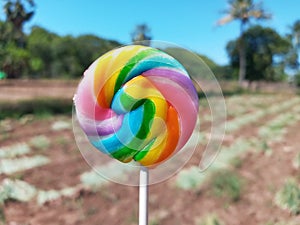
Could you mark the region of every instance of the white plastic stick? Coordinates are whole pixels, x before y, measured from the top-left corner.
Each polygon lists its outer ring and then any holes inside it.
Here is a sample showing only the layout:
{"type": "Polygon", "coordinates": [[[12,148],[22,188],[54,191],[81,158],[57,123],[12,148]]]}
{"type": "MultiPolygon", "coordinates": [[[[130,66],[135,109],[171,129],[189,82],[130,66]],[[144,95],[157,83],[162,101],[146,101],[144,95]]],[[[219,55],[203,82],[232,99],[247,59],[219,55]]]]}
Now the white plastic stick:
{"type": "Polygon", "coordinates": [[[148,186],[149,178],[148,169],[145,167],[141,167],[140,172],[140,176],[139,195],[139,225],[148,225],[148,186]]]}

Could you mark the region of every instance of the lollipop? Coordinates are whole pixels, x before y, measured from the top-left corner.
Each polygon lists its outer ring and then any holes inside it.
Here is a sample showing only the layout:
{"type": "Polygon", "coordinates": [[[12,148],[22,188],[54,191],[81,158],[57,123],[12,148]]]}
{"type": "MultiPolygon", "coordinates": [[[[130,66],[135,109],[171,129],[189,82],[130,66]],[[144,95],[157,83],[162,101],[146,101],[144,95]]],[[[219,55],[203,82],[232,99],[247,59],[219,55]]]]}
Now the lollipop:
{"type": "Polygon", "coordinates": [[[84,76],[79,85],[74,99],[77,118],[82,129],[93,146],[105,154],[122,162],[126,163],[135,160],[143,166],[152,167],[168,159],[185,145],[192,133],[197,120],[198,110],[198,100],[197,93],[187,72],[179,62],[169,55],[155,48],[136,45],[131,45],[112,50],[99,58],[85,71],[84,76]]]}
{"type": "MultiPolygon", "coordinates": [[[[139,225],[148,225],[148,185],[163,181],[176,172],[187,162],[198,143],[200,131],[199,127],[193,133],[198,117],[198,98],[197,93],[187,72],[177,60],[164,52],[154,48],[136,45],[119,48],[111,51],[98,58],[85,72],[74,97],[75,109],[73,116],[73,129],[78,147],[87,162],[103,177],[118,183],[128,185],[139,185],[139,225]],[[140,173],[139,181],[136,181],[135,171],[140,173]],[[99,151],[112,158],[117,160],[111,160],[99,153],[99,151]],[[183,148],[187,150],[177,152],[183,148]],[[185,144],[190,139],[189,145],[185,144]]],[[[208,86],[216,90],[216,96],[221,96],[222,92],[213,74],[201,59],[194,54],[177,46],[163,42],[151,41],[151,43],[169,52],[186,65],[189,65],[189,72],[195,77],[198,84],[208,78],[208,86]]],[[[225,129],[225,124],[222,119],[226,112],[224,98],[212,98],[223,100],[219,103],[207,98],[213,117],[211,133],[212,141],[209,142],[199,165],[206,167],[214,160],[221,141],[220,136],[225,129]]],[[[208,91],[205,86],[201,86],[201,90],[208,91]]]]}

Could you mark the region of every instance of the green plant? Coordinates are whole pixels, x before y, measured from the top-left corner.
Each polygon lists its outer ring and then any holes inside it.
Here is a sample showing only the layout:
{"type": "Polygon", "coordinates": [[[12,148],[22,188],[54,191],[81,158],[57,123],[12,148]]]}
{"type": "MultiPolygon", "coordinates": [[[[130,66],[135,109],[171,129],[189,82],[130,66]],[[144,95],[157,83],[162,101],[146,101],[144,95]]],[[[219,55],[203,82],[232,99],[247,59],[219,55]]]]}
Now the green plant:
{"type": "Polygon", "coordinates": [[[240,156],[235,156],[237,157],[233,157],[230,161],[230,164],[235,168],[240,168],[242,165],[243,161],[240,156]]]}
{"type": "Polygon", "coordinates": [[[30,142],[30,145],[38,149],[45,150],[50,146],[50,141],[47,137],[43,135],[38,135],[40,136],[36,136],[30,139],[29,144],[30,142]]]}
{"type": "Polygon", "coordinates": [[[49,163],[50,161],[50,159],[44,156],[38,155],[37,155],[30,157],[26,157],[10,159],[2,159],[1,163],[0,172],[1,173],[8,175],[23,171],[29,169],[44,165],[49,163]]]}
{"type": "Polygon", "coordinates": [[[156,218],[152,219],[151,219],[149,223],[149,225],[159,225],[160,223],[158,219],[156,218]]]}
{"type": "Polygon", "coordinates": [[[31,151],[30,146],[25,143],[21,142],[22,143],[19,143],[12,145],[0,148],[0,158],[15,158],[17,156],[25,155],[31,151]]]}
{"type": "Polygon", "coordinates": [[[97,207],[89,207],[86,212],[85,215],[86,213],[86,217],[89,217],[94,215],[97,214],[98,210],[99,211],[97,207]]]}
{"type": "Polygon", "coordinates": [[[296,169],[300,169],[300,153],[298,153],[294,159],[293,161],[293,165],[296,169]]]}
{"type": "Polygon", "coordinates": [[[30,114],[34,115],[34,117],[43,119],[48,118],[52,115],[60,114],[64,114],[71,115],[72,109],[72,101],[68,100],[60,99],[46,98],[41,99],[26,100],[15,102],[0,102],[0,120],[7,118],[20,118],[25,115],[30,114]]]}
{"type": "Polygon", "coordinates": [[[16,180],[23,180],[25,174],[23,173],[25,172],[18,172],[16,173],[15,173],[9,176],[9,179],[16,180]]]}
{"type": "Polygon", "coordinates": [[[54,131],[58,131],[67,129],[71,129],[71,127],[72,127],[70,122],[62,120],[61,120],[54,122],[51,127],[52,130],[54,131]]]}
{"type": "Polygon", "coordinates": [[[261,225],[298,225],[298,223],[293,221],[280,221],[276,222],[272,221],[270,221],[264,224],[261,225]]]}
{"type": "Polygon", "coordinates": [[[211,178],[212,192],[217,196],[227,198],[231,201],[237,201],[240,199],[243,183],[242,179],[235,173],[231,171],[227,170],[224,171],[216,172],[211,178]]]}
{"type": "Polygon", "coordinates": [[[213,214],[209,214],[211,215],[207,215],[205,218],[201,219],[198,219],[196,223],[198,225],[224,225],[224,223],[220,221],[220,220],[217,215],[213,214]]]}
{"type": "Polygon", "coordinates": [[[55,140],[56,143],[60,145],[66,145],[68,143],[68,139],[64,136],[58,136],[55,140]]]}
{"type": "Polygon", "coordinates": [[[182,170],[178,175],[176,181],[176,186],[182,189],[187,190],[196,190],[203,182],[205,178],[205,176],[204,174],[200,172],[199,168],[195,166],[192,166],[192,167],[182,170]]]}
{"type": "Polygon", "coordinates": [[[285,209],[289,211],[293,214],[295,215],[300,213],[300,189],[298,183],[293,179],[289,179],[284,185],[276,194],[275,198],[275,202],[280,208],[285,209]]]}

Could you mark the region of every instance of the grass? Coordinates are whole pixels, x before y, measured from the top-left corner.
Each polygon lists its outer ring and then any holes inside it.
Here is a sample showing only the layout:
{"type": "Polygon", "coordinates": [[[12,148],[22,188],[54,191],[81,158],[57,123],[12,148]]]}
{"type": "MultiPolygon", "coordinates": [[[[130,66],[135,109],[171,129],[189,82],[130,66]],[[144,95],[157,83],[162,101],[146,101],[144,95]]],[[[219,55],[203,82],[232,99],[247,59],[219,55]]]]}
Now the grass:
{"type": "Polygon", "coordinates": [[[30,146],[25,143],[22,142],[12,145],[0,148],[0,158],[15,158],[17,156],[25,155],[31,151],[30,146]]]}
{"type": "Polygon", "coordinates": [[[298,184],[295,180],[291,179],[289,179],[284,185],[276,194],[275,199],[275,203],[281,208],[287,210],[294,215],[296,215],[300,214],[300,188],[298,184]]]}
{"type": "Polygon", "coordinates": [[[70,142],[70,141],[67,137],[63,136],[58,136],[55,140],[54,142],[60,145],[64,146],[70,142]]]}
{"type": "Polygon", "coordinates": [[[279,221],[277,222],[272,221],[268,222],[264,224],[261,225],[299,225],[299,223],[291,221],[279,221]]]}
{"type": "MultiPolygon", "coordinates": [[[[266,116],[267,115],[277,114],[282,111],[285,110],[289,109],[294,106],[300,103],[298,98],[293,98],[281,104],[275,104],[272,106],[266,109],[257,110],[257,111],[251,113],[247,113],[240,116],[232,120],[227,122],[226,127],[226,131],[229,133],[233,132],[240,129],[242,127],[249,124],[253,123],[266,116]]],[[[280,118],[280,126],[282,126],[281,123],[283,123],[286,118],[286,114],[282,114],[284,118],[280,118]]],[[[278,126],[278,122],[276,122],[276,126],[278,126]]],[[[274,127],[274,124],[271,125],[274,127]]]]}
{"type": "Polygon", "coordinates": [[[79,189],[75,186],[73,187],[66,188],[59,190],[39,190],[38,189],[36,199],[37,197],[37,203],[40,205],[42,205],[47,202],[63,197],[69,197],[74,195],[78,190],[79,189]]]}
{"type": "Polygon", "coordinates": [[[160,224],[159,220],[154,218],[155,219],[151,219],[149,223],[149,225],[159,225],[160,224]]]}
{"type": "Polygon", "coordinates": [[[293,161],[293,164],[294,168],[299,169],[300,169],[300,151],[296,156],[293,161]]]}
{"type": "Polygon", "coordinates": [[[273,152],[271,147],[269,145],[268,141],[273,141],[272,137],[271,136],[268,140],[255,138],[250,138],[249,140],[251,144],[251,147],[257,151],[257,152],[261,152],[267,156],[273,155],[272,154],[273,152]]]}
{"type": "Polygon", "coordinates": [[[39,155],[34,155],[36,156],[28,157],[23,157],[11,159],[2,159],[1,161],[0,174],[4,174],[8,175],[23,171],[29,169],[44,165],[49,163],[51,161],[47,157],[39,155]]]}
{"type": "Polygon", "coordinates": [[[204,172],[200,172],[199,168],[195,166],[191,166],[190,168],[184,169],[179,172],[176,179],[176,186],[184,190],[194,190],[198,191],[203,183],[211,176],[215,176],[213,175],[218,172],[215,171],[221,171],[228,168],[233,167],[240,167],[242,162],[235,158],[242,154],[244,152],[248,151],[250,147],[250,142],[246,139],[241,138],[235,141],[231,146],[227,147],[222,147],[220,152],[216,159],[213,163],[209,168],[209,169],[204,172]]]}
{"type": "Polygon", "coordinates": [[[232,202],[236,202],[240,199],[243,186],[243,181],[235,172],[228,170],[223,170],[225,171],[216,172],[211,178],[211,183],[212,191],[216,196],[221,197],[227,199],[232,202]]]}
{"type": "Polygon", "coordinates": [[[204,180],[205,179],[205,175],[204,174],[200,172],[199,168],[195,166],[192,166],[192,167],[182,170],[178,175],[176,181],[176,186],[184,190],[197,190],[197,189],[204,180]]]}
{"type": "Polygon", "coordinates": [[[73,101],[69,100],[46,98],[42,98],[44,99],[26,100],[15,102],[0,102],[0,120],[7,118],[20,118],[25,115],[30,114],[37,118],[46,118],[52,115],[61,114],[66,114],[71,115],[72,111],[72,107],[73,101]]]}
{"type": "Polygon", "coordinates": [[[213,214],[209,214],[211,215],[208,215],[202,219],[198,219],[196,223],[196,225],[224,225],[224,223],[220,221],[220,220],[217,215],[213,214]]]}
{"type": "Polygon", "coordinates": [[[60,120],[55,122],[51,125],[51,129],[54,131],[59,131],[69,129],[73,128],[72,127],[72,125],[70,121],[68,121],[60,120]]]}
{"type": "Polygon", "coordinates": [[[234,157],[230,160],[230,164],[235,168],[241,168],[241,167],[243,163],[243,158],[242,160],[240,156],[236,156],[234,157]]]}
{"type": "Polygon", "coordinates": [[[40,150],[44,150],[48,149],[50,145],[50,141],[47,137],[43,135],[38,135],[40,136],[36,136],[32,138],[31,138],[29,142],[31,146],[35,148],[40,150]]]}
{"type": "Polygon", "coordinates": [[[37,192],[36,188],[33,186],[23,181],[19,180],[11,180],[7,178],[2,182],[2,184],[0,187],[0,201],[3,202],[6,200],[11,199],[23,202],[27,202],[34,198],[37,192]]]}

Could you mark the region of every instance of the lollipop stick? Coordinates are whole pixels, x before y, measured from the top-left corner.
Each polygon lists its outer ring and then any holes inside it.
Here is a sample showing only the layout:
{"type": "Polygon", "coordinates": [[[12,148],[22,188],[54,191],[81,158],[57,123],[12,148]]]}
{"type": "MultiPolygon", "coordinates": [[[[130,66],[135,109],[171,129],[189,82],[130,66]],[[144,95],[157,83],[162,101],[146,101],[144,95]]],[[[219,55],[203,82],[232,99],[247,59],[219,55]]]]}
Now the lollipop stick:
{"type": "Polygon", "coordinates": [[[149,178],[148,169],[145,167],[141,167],[140,172],[140,176],[139,195],[139,225],[148,225],[148,184],[149,178]]]}

